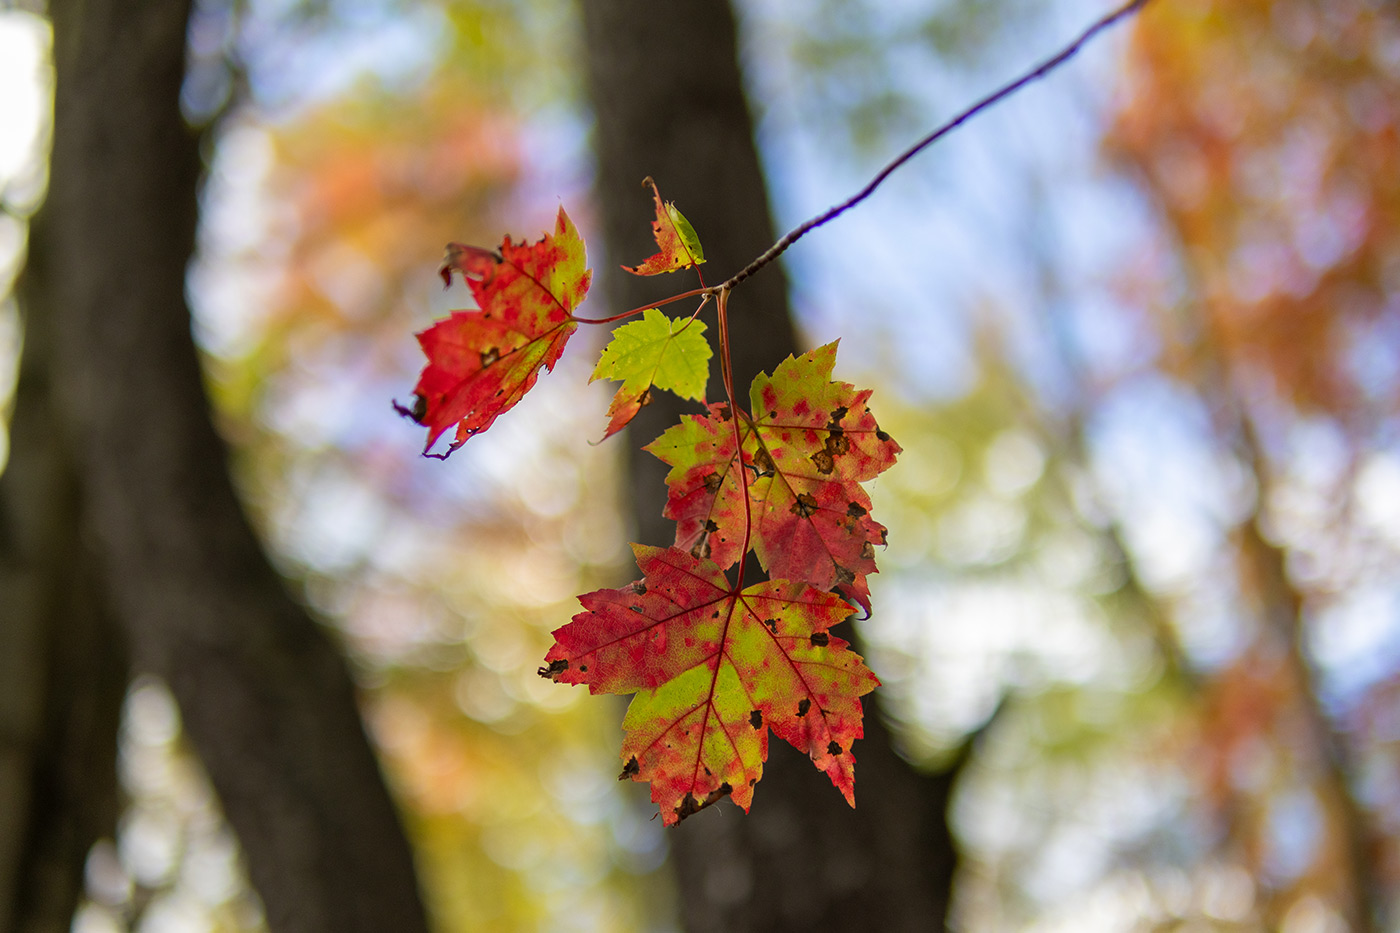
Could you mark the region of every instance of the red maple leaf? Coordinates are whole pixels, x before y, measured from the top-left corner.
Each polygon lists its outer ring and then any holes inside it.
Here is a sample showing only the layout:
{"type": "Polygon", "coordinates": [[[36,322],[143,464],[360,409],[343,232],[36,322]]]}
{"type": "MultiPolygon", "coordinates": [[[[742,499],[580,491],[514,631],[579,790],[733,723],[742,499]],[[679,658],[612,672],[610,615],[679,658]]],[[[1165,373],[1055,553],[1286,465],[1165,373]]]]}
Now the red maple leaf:
{"type": "Polygon", "coordinates": [[[579,598],[585,609],[557,631],[541,675],[562,683],[587,684],[592,693],[636,693],[624,721],[623,777],[648,782],[667,826],[728,795],[747,812],[766,757],[768,729],[807,754],[854,806],[854,759],[850,744],[863,734],[860,698],[879,682],[844,641],[827,631],[850,614],[844,600],[799,581],[772,580],[740,589],[731,586],[715,563],[678,550],[633,545],[644,579],[628,587],[595,591],[579,598]]]}
{"type": "Polygon", "coordinates": [[[772,577],[804,580],[823,590],[834,586],[869,611],[867,574],[875,572],[874,547],[885,543],[885,528],[870,517],[870,499],[860,484],[892,466],[901,447],[879,428],[867,405],[871,392],[830,380],[837,345],[832,343],[781,363],[770,377],[760,373],[750,388],[751,413],[739,412],[742,459],[736,455],[735,433],[727,405],[711,404],[707,415],[687,417],[645,448],[671,467],[666,515],[678,522],[675,545],[727,568],[740,560],[748,510],[753,550],[772,577]],[[737,470],[739,462],[748,470],[746,504],[737,470]]]}
{"type": "Polygon", "coordinates": [[[581,237],[561,206],[554,233],[528,245],[517,245],[506,235],[498,254],[478,247],[450,244],[441,275],[449,283],[454,269],[467,281],[480,310],[460,310],[417,335],[428,361],[415,388],[416,402],[412,417],[428,428],[427,452],[446,429],[456,423],[457,432],[448,454],[475,434],[487,429],[500,414],[514,406],[535,383],[541,367],[552,370],[577,325],[572,314],[587,292],[591,279],[581,237]]]}

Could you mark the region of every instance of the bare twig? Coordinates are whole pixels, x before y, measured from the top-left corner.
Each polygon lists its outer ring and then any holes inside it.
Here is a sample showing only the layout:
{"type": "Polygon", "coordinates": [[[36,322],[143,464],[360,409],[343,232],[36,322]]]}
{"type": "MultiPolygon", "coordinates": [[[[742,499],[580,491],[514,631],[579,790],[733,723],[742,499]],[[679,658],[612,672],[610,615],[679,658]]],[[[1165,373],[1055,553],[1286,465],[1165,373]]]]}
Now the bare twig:
{"type": "Polygon", "coordinates": [[[869,183],[853,196],[790,231],[742,270],[716,288],[729,290],[764,268],[808,232],[827,223],[866,199],[894,172],[926,148],[968,120],[1029,84],[1045,76],[1077,54],[1096,35],[1119,21],[1139,11],[1149,0],[1132,0],[1095,22],[1063,49],[1028,72],[972,105],[916,142],[885,166],[869,183]]]}

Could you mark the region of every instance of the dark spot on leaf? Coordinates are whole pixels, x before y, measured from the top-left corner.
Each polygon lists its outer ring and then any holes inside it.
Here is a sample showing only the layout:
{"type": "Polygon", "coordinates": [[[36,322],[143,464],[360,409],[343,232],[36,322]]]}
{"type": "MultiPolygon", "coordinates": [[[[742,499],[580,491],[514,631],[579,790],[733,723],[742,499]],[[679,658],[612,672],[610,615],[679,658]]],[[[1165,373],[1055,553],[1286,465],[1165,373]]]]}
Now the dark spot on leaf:
{"type": "Polygon", "coordinates": [[[811,633],[810,640],[814,646],[827,646],[829,643],[829,634],[824,631],[811,633]]]}
{"type": "Polygon", "coordinates": [[[539,668],[536,673],[542,677],[548,679],[557,679],[557,676],[569,668],[569,660],[561,658],[551,661],[548,666],[539,668]]]}
{"type": "Polygon", "coordinates": [[[480,353],[481,366],[483,369],[488,367],[498,360],[500,357],[499,349],[494,347],[480,353]]]}
{"type": "Polygon", "coordinates": [[[869,511],[854,501],[848,504],[847,515],[853,518],[859,518],[867,515],[869,511]]]}
{"type": "Polygon", "coordinates": [[[760,710],[755,709],[750,713],[749,721],[752,727],[756,730],[761,728],[763,724],[763,718],[760,710]]]}
{"type": "Polygon", "coordinates": [[[636,757],[632,756],[624,766],[618,778],[619,781],[627,779],[639,774],[640,769],[638,761],[636,757]]]}
{"type": "Polygon", "coordinates": [[[687,793],[676,810],[678,820],[682,820],[702,809],[702,805],[697,800],[692,793],[687,793]]]}
{"type": "Polygon", "coordinates": [[[777,624],[776,620],[771,618],[763,621],[763,624],[770,629],[773,634],[777,634],[777,624]]]}
{"type": "Polygon", "coordinates": [[[749,780],[749,786],[752,787],[756,786],[757,780],[756,778],[749,780]]]}
{"type": "Polygon", "coordinates": [[[811,701],[810,698],[804,698],[799,703],[797,707],[797,713],[798,717],[805,717],[811,705],[811,701]]]}
{"type": "Polygon", "coordinates": [[[632,605],[628,607],[630,610],[639,614],[644,614],[644,611],[641,606],[637,605],[632,605]]]}
{"type": "Polygon", "coordinates": [[[586,665],[580,665],[579,670],[581,672],[587,672],[588,668],[586,665]]]}
{"type": "Polygon", "coordinates": [[[861,554],[861,558],[869,560],[874,558],[874,550],[872,545],[868,540],[863,543],[861,554]]]}
{"type": "Polygon", "coordinates": [[[706,766],[702,766],[706,776],[712,776],[711,770],[706,766]]]}
{"type": "Polygon", "coordinates": [[[637,403],[639,407],[644,407],[650,404],[653,400],[653,395],[651,387],[648,387],[640,396],[637,403]]]}
{"type": "Polygon", "coordinates": [[[835,578],[837,583],[843,585],[850,585],[854,583],[856,575],[853,571],[839,565],[835,565],[835,578]]]}
{"type": "Polygon", "coordinates": [[[889,435],[885,432],[883,430],[877,429],[875,433],[878,440],[883,442],[887,442],[891,439],[889,435]]]}
{"type": "Polygon", "coordinates": [[[837,756],[842,755],[842,750],[838,743],[831,741],[828,746],[827,750],[830,755],[837,756]]]}
{"type": "Polygon", "coordinates": [[[802,518],[808,518],[818,509],[818,504],[814,496],[809,493],[801,493],[795,500],[791,508],[792,512],[802,518]]]}
{"type": "Polygon", "coordinates": [[[644,581],[637,581],[632,584],[633,593],[637,595],[645,595],[647,591],[647,587],[644,581]]]}
{"type": "Polygon", "coordinates": [[[710,544],[707,536],[703,536],[691,547],[690,552],[691,556],[702,559],[709,557],[711,552],[710,544]]]}
{"type": "Polygon", "coordinates": [[[772,475],[775,471],[774,463],[770,455],[766,449],[760,448],[754,456],[753,461],[758,477],[772,475]]]}
{"type": "Polygon", "coordinates": [[[829,474],[833,472],[835,466],[833,457],[828,450],[824,449],[813,454],[810,459],[815,465],[819,473],[824,474],[829,474]]]}
{"type": "Polygon", "coordinates": [[[832,412],[831,419],[831,423],[834,425],[838,424],[848,413],[848,408],[845,406],[839,406],[832,412]]]}
{"type": "Polygon", "coordinates": [[[403,417],[408,418],[418,424],[423,425],[427,412],[427,399],[419,393],[415,393],[415,400],[411,409],[394,400],[390,401],[396,413],[403,417]]]}
{"type": "Polygon", "coordinates": [[[776,419],[778,413],[774,410],[770,410],[768,413],[769,419],[776,419]]]}
{"type": "Polygon", "coordinates": [[[826,451],[834,457],[842,455],[848,452],[850,448],[849,439],[841,429],[836,429],[831,432],[826,441],[825,446],[826,451]]]}
{"type": "Polygon", "coordinates": [[[705,531],[711,534],[719,530],[718,524],[713,520],[706,520],[705,531]]]}
{"type": "Polygon", "coordinates": [[[717,473],[711,472],[704,477],[702,481],[704,487],[708,492],[713,493],[717,492],[721,485],[722,481],[720,477],[717,473]]]}

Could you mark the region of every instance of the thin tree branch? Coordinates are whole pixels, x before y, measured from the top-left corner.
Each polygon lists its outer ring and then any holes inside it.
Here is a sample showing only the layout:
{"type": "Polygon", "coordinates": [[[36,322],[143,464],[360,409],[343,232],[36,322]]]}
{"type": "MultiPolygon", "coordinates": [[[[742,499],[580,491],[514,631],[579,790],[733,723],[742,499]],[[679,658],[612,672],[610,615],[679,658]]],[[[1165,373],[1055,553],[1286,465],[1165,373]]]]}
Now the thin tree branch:
{"type": "Polygon", "coordinates": [[[1143,8],[1149,0],[1132,0],[1095,22],[1063,49],[1031,70],[982,99],[923,137],[886,165],[869,183],[853,196],[793,229],[738,273],[716,288],[728,290],[733,288],[772,262],[788,248],[809,232],[827,223],[868,198],[888,177],[922,151],[965,122],[1031,83],[1045,76],[1074,56],[1099,33],[1143,8]]]}

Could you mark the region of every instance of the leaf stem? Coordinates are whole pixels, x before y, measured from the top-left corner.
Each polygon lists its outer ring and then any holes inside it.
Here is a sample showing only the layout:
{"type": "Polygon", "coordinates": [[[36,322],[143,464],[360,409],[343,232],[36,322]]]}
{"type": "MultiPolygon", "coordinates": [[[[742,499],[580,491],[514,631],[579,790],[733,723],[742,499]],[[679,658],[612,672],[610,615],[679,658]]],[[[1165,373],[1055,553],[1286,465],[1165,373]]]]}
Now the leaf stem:
{"type": "Polygon", "coordinates": [[[732,289],[768,265],[807,233],[829,222],[866,199],[894,172],[926,148],[968,120],[1029,84],[1043,77],[1073,57],[1096,35],[1122,19],[1139,11],[1149,0],[1130,0],[1091,25],[1067,46],[1029,71],[980,100],[920,139],[885,166],[856,194],[791,230],[743,269],[718,287],[732,289]]]}
{"type": "Polygon", "coordinates": [[[727,399],[735,441],[735,457],[745,515],[744,536],[739,558],[735,587],[737,591],[742,589],[747,555],[751,539],[752,523],[752,504],[749,497],[747,477],[743,460],[743,437],[739,426],[740,410],[737,404],[734,390],[728,324],[727,307],[730,290],[727,286],[719,286],[716,291],[717,297],[717,314],[722,378],[727,399]]]}
{"type": "Polygon", "coordinates": [[[624,312],[600,319],[590,319],[575,317],[570,318],[575,322],[581,324],[604,324],[609,323],[642,313],[648,310],[696,296],[710,296],[719,290],[713,287],[707,288],[702,287],[671,296],[624,312]]]}

